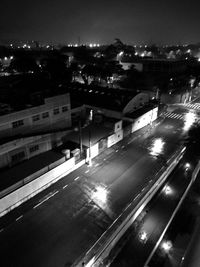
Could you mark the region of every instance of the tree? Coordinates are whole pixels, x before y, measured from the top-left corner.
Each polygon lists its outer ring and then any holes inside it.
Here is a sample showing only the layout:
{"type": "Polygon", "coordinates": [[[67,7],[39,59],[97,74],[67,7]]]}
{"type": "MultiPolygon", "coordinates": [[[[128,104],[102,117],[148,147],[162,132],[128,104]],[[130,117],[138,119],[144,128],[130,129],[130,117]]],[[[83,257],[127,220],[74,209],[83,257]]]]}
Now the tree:
{"type": "Polygon", "coordinates": [[[20,72],[26,73],[30,71],[37,72],[39,71],[39,67],[34,59],[33,59],[29,57],[24,57],[26,56],[18,58],[17,58],[11,61],[9,68],[10,70],[20,72]]]}
{"type": "Polygon", "coordinates": [[[196,123],[193,127],[189,129],[187,136],[184,141],[184,143],[185,143],[187,147],[192,147],[192,149],[194,152],[194,154],[198,153],[199,155],[200,151],[200,125],[196,123]]]}
{"type": "Polygon", "coordinates": [[[72,78],[71,70],[66,67],[66,59],[62,57],[56,56],[57,57],[47,58],[43,59],[41,63],[43,71],[49,74],[49,78],[54,81],[57,82],[70,82],[72,78]]]}

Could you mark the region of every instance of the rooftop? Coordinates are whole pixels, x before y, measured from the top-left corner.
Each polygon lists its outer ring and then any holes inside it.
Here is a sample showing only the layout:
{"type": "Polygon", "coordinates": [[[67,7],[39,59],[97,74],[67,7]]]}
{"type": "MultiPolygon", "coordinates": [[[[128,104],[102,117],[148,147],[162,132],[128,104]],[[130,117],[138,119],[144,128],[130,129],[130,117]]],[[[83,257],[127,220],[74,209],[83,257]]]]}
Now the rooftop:
{"type": "Polygon", "coordinates": [[[99,107],[116,111],[122,111],[123,109],[131,99],[137,95],[140,91],[131,90],[123,89],[115,89],[104,87],[90,86],[78,85],[74,86],[76,87],[72,87],[68,89],[70,93],[71,99],[71,104],[72,108],[76,107],[76,106],[85,104],[99,107]]]}

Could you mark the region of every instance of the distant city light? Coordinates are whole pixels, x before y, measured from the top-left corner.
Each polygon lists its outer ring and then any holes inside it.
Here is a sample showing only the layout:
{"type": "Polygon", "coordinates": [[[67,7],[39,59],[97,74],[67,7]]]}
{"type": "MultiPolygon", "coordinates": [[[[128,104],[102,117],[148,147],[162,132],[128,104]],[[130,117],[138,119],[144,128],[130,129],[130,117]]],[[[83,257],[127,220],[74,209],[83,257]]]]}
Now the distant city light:
{"type": "Polygon", "coordinates": [[[89,46],[91,48],[95,47],[99,47],[100,45],[101,44],[94,43],[90,43],[89,46]]]}

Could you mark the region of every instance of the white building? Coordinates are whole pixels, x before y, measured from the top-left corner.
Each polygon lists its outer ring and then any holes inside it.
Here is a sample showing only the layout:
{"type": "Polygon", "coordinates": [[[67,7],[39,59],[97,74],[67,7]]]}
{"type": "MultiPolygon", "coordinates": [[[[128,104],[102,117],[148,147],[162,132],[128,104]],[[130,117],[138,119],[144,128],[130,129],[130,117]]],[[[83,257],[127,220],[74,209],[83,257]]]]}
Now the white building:
{"type": "Polygon", "coordinates": [[[38,133],[57,130],[65,128],[71,127],[71,115],[70,94],[65,94],[63,95],[55,96],[50,98],[46,98],[43,105],[31,107],[17,112],[13,112],[5,115],[0,116],[0,138],[4,138],[12,136],[19,136],[21,137],[25,135],[38,133]]]}
{"type": "Polygon", "coordinates": [[[0,136],[1,140],[0,149],[0,168],[11,166],[44,152],[50,150],[54,147],[62,144],[62,138],[66,133],[70,131],[71,123],[71,113],[70,94],[65,94],[63,95],[55,96],[50,98],[46,98],[43,105],[33,107],[20,111],[0,116],[0,136]],[[13,136],[13,140],[6,139],[13,136]]]}

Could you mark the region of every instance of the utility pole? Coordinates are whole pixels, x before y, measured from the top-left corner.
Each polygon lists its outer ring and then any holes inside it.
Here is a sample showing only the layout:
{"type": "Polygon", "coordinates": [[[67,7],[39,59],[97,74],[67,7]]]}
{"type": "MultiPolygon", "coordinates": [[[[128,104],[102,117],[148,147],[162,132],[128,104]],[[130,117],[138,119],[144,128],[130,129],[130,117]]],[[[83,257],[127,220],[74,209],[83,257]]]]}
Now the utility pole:
{"type": "Polygon", "coordinates": [[[93,111],[91,108],[89,118],[89,131],[88,135],[89,139],[89,154],[88,165],[91,166],[92,166],[91,150],[91,135],[90,122],[92,122],[93,116],[93,111]]]}

